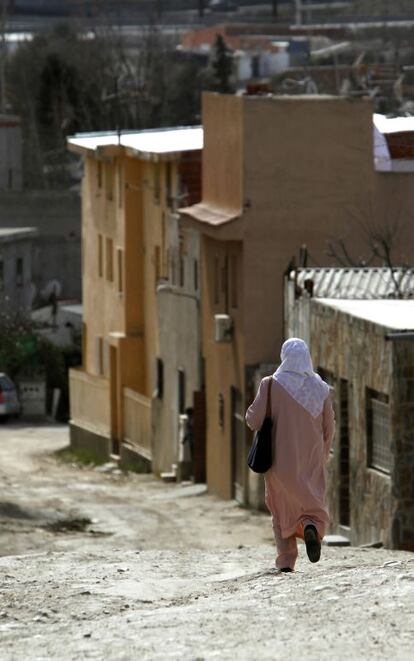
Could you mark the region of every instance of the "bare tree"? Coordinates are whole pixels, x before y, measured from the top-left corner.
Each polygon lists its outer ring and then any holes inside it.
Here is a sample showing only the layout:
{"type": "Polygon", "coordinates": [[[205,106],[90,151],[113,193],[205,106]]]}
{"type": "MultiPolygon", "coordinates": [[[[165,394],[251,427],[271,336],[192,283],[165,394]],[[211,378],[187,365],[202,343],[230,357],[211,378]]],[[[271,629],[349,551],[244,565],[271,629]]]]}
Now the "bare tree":
{"type": "Polygon", "coordinates": [[[350,240],[343,237],[332,237],[328,242],[327,255],[342,267],[381,266],[389,269],[391,280],[393,284],[395,297],[400,299],[405,295],[401,285],[401,278],[397,276],[396,269],[400,272],[409,269],[408,265],[404,258],[404,234],[410,218],[406,210],[401,207],[397,209],[393,208],[379,210],[377,205],[369,201],[366,209],[348,210],[349,215],[353,222],[355,230],[363,237],[363,242],[360,246],[360,253],[356,256],[350,245],[350,240]]]}

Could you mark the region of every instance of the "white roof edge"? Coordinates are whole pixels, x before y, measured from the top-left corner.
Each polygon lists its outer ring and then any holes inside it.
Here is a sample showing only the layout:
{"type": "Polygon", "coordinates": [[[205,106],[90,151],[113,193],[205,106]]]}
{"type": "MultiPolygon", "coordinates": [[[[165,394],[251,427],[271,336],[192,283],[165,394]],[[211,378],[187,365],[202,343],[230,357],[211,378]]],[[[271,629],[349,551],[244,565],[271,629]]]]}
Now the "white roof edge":
{"type": "Polygon", "coordinates": [[[319,298],[314,300],[319,304],[324,305],[337,310],[342,313],[347,314],[365,321],[372,323],[385,329],[398,330],[403,331],[414,330],[414,299],[343,299],[319,298]]]}
{"type": "Polygon", "coordinates": [[[34,227],[21,227],[16,228],[12,227],[6,227],[4,228],[0,228],[0,242],[3,242],[16,240],[20,240],[37,236],[39,232],[38,228],[34,227]]]}
{"type": "Polygon", "coordinates": [[[86,151],[95,151],[111,147],[119,147],[133,154],[140,155],[146,158],[175,154],[187,151],[195,151],[203,149],[203,126],[184,126],[179,127],[152,129],[140,131],[123,131],[119,133],[114,131],[90,133],[79,133],[67,138],[68,145],[86,151]]]}
{"type": "Polygon", "coordinates": [[[378,113],[373,113],[373,123],[380,133],[385,134],[414,131],[414,116],[410,116],[388,117],[378,113]]]}

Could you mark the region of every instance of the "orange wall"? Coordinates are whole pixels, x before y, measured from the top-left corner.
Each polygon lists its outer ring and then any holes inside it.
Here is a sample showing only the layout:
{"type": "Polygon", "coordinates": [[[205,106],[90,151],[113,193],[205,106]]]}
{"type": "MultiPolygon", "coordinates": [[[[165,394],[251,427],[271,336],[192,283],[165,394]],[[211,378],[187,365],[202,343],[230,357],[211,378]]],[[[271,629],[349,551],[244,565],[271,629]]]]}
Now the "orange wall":
{"type": "MultiPolygon", "coordinates": [[[[97,360],[96,337],[105,338],[111,332],[125,332],[125,319],[123,298],[117,295],[118,278],[117,267],[117,249],[125,250],[124,217],[124,208],[119,206],[117,198],[117,176],[120,160],[98,161],[92,157],[85,157],[85,173],[82,191],[82,245],[84,321],[87,327],[86,354],[84,361],[86,371],[92,374],[99,374],[97,360]],[[106,239],[112,240],[113,281],[109,281],[106,276],[107,251],[106,239]],[[108,199],[105,176],[106,165],[113,173],[112,200],[108,199]],[[102,262],[103,272],[99,275],[99,257],[98,238],[100,234],[102,239],[103,258],[102,262]],[[102,168],[102,186],[98,186],[98,167],[102,168]]],[[[108,376],[107,365],[105,363],[105,376],[108,376]]]]}
{"type": "Polygon", "coordinates": [[[302,244],[306,244],[310,254],[317,264],[327,266],[334,262],[328,255],[328,240],[343,237],[355,258],[368,257],[371,250],[364,241],[366,225],[382,226],[400,215],[407,220],[398,238],[396,260],[411,262],[413,257],[414,227],[408,222],[410,210],[414,205],[414,175],[382,174],[375,172],[373,164],[372,107],[368,100],[350,100],[337,97],[238,97],[229,95],[205,94],[203,98],[203,121],[205,132],[205,145],[203,155],[203,202],[236,208],[244,208],[242,220],[217,228],[206,227],[203,242],[203,349],[206,365],[208,425],[207,436],[208,485],[213,492],[225,497],[231,497],[230,447],[231,443],[229,420],[227,416],[224,430],[217,427],[218,393],[228,390],[233,383],[244,392],[244,367],[277,362],[283,337],[283,275],[292,257],[297,255],[302,244]],[[216,344],[213,339],[214,314],[219,311],[213,303],[211,293],[215,253],[225,250],[232,235],[243,240],[243,263],[240,291],[243,298],[238,315],[235,344],[216,344]]]}
{"type": "MultiPolygon", "coordinates": [[[[368,225],[382,227],[387,220],[394,219],[400,207],[408,210],[414,203],[414,175],[377,174],[373,168],[372,107],[368,100],[351,100],[335,97],[294,97],[254,98],[244,97],[244,196],[249,206],[245,213],[245,315],[246,364],[276,361],[282,339],[283,274],[292,256],[297,256],[301,245],[306,244],[312,258],[320,265],[330,265],[334,262],[328,255],[328,241],[342,236],[354,258],[369,258],[371,250],[363,240],[368,225]],[[257,320],[265,308],[268,312],[266,322],[258,327],[257,320]]],[[[413,245],[414,231],[407,225],[399,240],[399,250],[395,251],[400,261],[410,259],[405,247],[413,245]]]]}
{"type": "Polygon", "coordinates": [[[243,186],[242,174],[243,168],[243,146],[241,138],[243,128],[242,119],[242,99],[231,95],[203,94],[203,117],[204,139],[202,183],[203,202],[211,203],[231,209],[238,209],[242,208],[243,186]]]}

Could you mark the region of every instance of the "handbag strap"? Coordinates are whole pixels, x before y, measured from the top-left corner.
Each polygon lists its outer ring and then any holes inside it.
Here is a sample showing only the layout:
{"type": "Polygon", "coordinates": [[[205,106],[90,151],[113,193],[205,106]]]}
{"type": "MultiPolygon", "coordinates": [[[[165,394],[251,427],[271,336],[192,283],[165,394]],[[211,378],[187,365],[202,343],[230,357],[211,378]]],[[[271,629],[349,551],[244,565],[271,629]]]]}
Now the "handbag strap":
{"type": "Polygon", "coordinates": [[[271,417],[272,412],[271,409],[271,387],[273,378],[271,376],[268,383],[267,394],[266,413],[266,417],[271,417]]]}

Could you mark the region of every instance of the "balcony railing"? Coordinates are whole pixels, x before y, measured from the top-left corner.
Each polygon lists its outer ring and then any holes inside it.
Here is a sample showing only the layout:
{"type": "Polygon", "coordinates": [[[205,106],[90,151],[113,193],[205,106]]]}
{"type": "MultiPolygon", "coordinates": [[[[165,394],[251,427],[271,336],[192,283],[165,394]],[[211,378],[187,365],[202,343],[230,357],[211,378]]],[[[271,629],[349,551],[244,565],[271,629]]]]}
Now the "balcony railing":
{"type": "Polygon", "coordinates": [[[106,437],[110,437],[110,406],[109,381],[105,378],[92,375],[78,369],[71,369],[69,374],[70,396],[70,405],[71,421],[76,425],[106,437]]]}
{"type": "Polygon", "coordinates": [[[128,388],[123,388],[123,408],[124,418],[123,422],[124,428],[124,440],[130,443],[137,451],[142,456],[151,461],[151,399],[128,388]]]}

